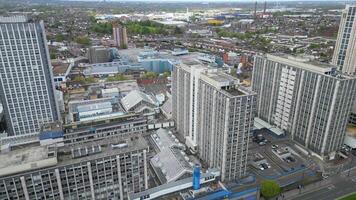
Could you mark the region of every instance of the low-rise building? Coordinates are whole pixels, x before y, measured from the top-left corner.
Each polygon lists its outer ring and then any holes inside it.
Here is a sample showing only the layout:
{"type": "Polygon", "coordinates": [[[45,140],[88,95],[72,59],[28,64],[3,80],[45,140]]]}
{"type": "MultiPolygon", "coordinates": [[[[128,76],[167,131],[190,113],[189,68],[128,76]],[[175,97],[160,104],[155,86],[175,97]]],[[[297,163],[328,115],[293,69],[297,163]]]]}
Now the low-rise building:
{"type": "Polygon", "coordinates": [[[121,104],[125,110],[127,112],[142,113],[140,114],[147,115],[153,115],[158,112],[159,107],[159,103],[155,96],[149,95],[143,92],[138,90],[134,90],[129,93],[124,97],[121,100],[121,104]]]}
{"type": "Polygon", "coordinates": [[[150,161],[151,165],[153,168],[159,180],[163,183],[167,183],[175,181],[187,175],[191,176],[193,169],[194,163],[189,161],[189,157],[185,154],[184,149],[185,151],[185,146],[177,140],[174,134],[170,131],[161,128],[157,130],[154,134],[151,135],[151,138],[158,152],[150,161]]]}

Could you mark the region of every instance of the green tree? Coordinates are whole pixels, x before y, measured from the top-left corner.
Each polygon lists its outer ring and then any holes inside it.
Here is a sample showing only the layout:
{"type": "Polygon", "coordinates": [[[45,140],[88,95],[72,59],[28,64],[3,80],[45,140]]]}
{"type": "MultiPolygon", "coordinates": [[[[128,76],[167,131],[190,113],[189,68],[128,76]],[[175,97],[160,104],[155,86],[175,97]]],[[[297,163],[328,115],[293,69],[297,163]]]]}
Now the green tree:
{"type": "Polygon", "coordinates": [[[123,75],[121,74],[117,74],[117,75],[106,78],[106,81],[108,82],[119,81],[123,81],[128,79],[123,75]]]}
{"type": "Polygon", "coordinates": [[[53,59],[51,60],[56,59],[56,54],[54,53],[50,53],[50,59],[53,59]]]}
{"type": "Polygon", "coordinates": [[[113,28],[112,24],[110,23],[95,23],[91,28],[92,31],[96,33],[107,34],[112,34],[113,28]]]}
{"type": "Polygon", "coordinates": [[[88,46],[89,44],[90,46],[90,39],[88,37],[82,36],[80,36],[76,38],[75,41],[76,42],[79,44],[88,46]]]}
{"type": "Polygon", "coordinates": [[[154,72],[147,72],[141,77],[143,78],[150,79],[158,77],[156,76],[158,75],[154,72]]]}
{"type": "Polygon", "coordinates": [[[56,42],[60,42],[64,41],[65,38],[64,35],[60,34],[58,34],[55,36],[55,40],[56,42]]]}
{"type": "Polygon", "coordinates": [[[163,73],[163,77],[167,77],[171,76],[171,72],[170,71],[166,71],[163,73]]]}
{"type": "Polygon", "coordinates": [[[261,193],[263,197],[267,199],[277,196],[280,192],[280,187],[278,183],[274,181],[270,180],[263,180],[261,184],[261,193]]]}
{"type": "Polygon", "coordinates": [[[309,45],[310,50],[311,49],[317,49],[321,48],[321,45],[320,44],[312,43],[309,45]]]}
{"type": "Polygon", "coordinates": [[[73,82],[77,83],[82,84],[85,82],[85,78],[82,76],[76,76],[73,78],[73,82]]]}

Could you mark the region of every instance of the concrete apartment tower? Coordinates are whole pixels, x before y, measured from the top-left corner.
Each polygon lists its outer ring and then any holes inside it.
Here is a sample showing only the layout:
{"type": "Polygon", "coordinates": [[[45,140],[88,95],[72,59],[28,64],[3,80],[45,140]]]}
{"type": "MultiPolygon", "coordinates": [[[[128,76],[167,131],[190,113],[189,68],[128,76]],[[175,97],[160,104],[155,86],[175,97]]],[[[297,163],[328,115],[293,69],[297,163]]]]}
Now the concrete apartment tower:
{"type": "Polygon", "coordinates": [[[173,118],[176,122],[177,130],[185,140],[188,147],[197,153],[208,167],[217,168],[221,169],[221,176],[223,181],[230,180],[234,180],[245,175],[246,171],[248,148],[254,119],[255,111],[256,94],[242,87],[237,79],[217,69],[199,65],[193,65],[179,64],[173,67],[172,80],[172,94],[173,118]]]}
{"type": "Polygon", "coordinates": [[[258,92],[257,109],[258,117],[274,125],[290,134],[292,139],[318,155],[322,158],[332,158],[335,153],[343,145],[345,136],[347,122],[352,106],[352,102],[355,96],[356,82],[356,78],[352,76],[348,76],[338,72],[336,66],[312,61],[308,59],[289,56],[283,54],[279,55],[268,55],[256,56],[254,63],[252,86],[253,91],[258,92]]]}
{"type": "Polygon", "coordinates": [[[332,60],[332,64],[338,66],[338,70],[344,73],[356,75],[356,18],[356,5],[347,5],[344,11],[342,12],[338,35],[334,51],[333,59],[332,60]]]}
{"type": "Polygon", "coordinates": [[[128,43],[126,27],[124,27],[120,25],[115,25],[113,28],[113,36],[115,44],[118,48],[125,49],[128,47],[128,43]]]}
{"type": "Polygon", "coordinates": [[[6,121],[9,136],[18,136],[37,133],[42,125],[48,123],[53,122],[60,119],[58,108],[54,95],[54,87],[53,78],[46,38],[43,22],[36,22],[30,21],[21,15],[17,17],[0,17],[0,98],[4,108],[4,116],[6,121]]]}
{"type": "Polygon", "coordinates": [[[90,63],[92,64],[97,63],[105,63],[110,61],[110,54],[109,49],[103,46],[93,46],[89,48],[88,49],[87,55],[89,62],[90,63]]]}

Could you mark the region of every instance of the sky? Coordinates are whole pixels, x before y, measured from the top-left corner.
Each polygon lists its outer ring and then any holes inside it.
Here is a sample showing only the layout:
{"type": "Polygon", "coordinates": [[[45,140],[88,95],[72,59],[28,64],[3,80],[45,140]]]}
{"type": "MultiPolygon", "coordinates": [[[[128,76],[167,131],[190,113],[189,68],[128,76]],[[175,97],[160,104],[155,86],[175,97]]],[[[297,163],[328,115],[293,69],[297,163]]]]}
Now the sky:
{"type": "MultiPolygon", "coordinates": [[[[162,2],[160,3],[169,2],[255,2],[255,0],[105,0],[108,2],[131,2],[137,1],[144,2],[162,2]]],[[[348,0],[301,0],[306,2],[315,1],[326,1],[341,2],[345,2],[348,0]]],[[[266,0],[267,1],[274,2],[279,1],[277,2],[294,1],[299,1],[297,0],[266,0]]],[[[69,1],[104,1],[102,0],[66,0],[69,1]]],[[[257,2],[264,2],[265,0],[257,0],[257,2]]]]}

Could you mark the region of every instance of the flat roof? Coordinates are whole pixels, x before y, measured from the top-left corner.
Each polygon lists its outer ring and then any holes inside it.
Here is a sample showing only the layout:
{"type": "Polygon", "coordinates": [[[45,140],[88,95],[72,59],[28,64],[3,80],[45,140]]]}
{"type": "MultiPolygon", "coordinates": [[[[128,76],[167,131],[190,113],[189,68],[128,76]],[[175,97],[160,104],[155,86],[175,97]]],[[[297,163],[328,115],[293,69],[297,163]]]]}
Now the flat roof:
{"type": "Polygon", "coordinates": [[[138,150],[148,149],[148,145],[145,139],[141,136],[134,136],[130,137],[113,137],[85,143],[81,144],[77,144],[74,146],[66,146],[55,148],[48,148],[48,146],[40,146],[39,143],[22,145],[22,148],[6,152],[1,152],[0,155],[1,162],[0,163],[0,176],[21,173],[42,168],[57,167],[80,162],[94,160],[99,158],[121,154],[138,150]],[[85,152],[87,154],[75,157],[72,151],[79,152],[85,152]]]}
{"type": "Polygon", "coordinates": [[[29,148],[13,150],[6,153],[1,152],[0,157],[0,161],[1,159],[0,165],[0,169],[3,168],[14,165],[20,165],[25,163],[38,161],[41,160],[48,158],[48,150],[46,146],[36,146],[32,147],[29,147],[29,148]]]}
{"type": "Polygon", "coordinates": [[[336,66],[326,63],[324,63],[318,62],[307,57],[299,57],[286,54],[282,53],[277,53],[273,54],[267,54],[267,59],[277,62],[296,67],[311,71],[326,74],[324,73],[329,72],[337,68],[336,66]]]}
{"type": "Polygon", "coordinates": [[[53,69],[53,74],[54,76],[58,76],[65,75],[65,74],[67,71],[69,67],[70,63],[66,63],[60,62],[62,63],[52,63],[53,69]]]}
{"type": "Polygon", "coordinates": [[[32,144],[21,145],[22,148],[14,150],[7,152],[0,152],[0,176],[4,176],[14,174],[46,167],[50,167],[55,165],[58,163],[55,150],[50,150],[45,146],[40,146],[37,142],[35,147],[33,146],[33,142],[32,144]]]}
{"type": "Polygon", "coordinates": [[[116,155],[133,151],[138,150],[147,149],[148,145],[142,136],[137,136],[133,137],[124,138],[118,137],[112,137],[85,143],[81,144],[77,144],[70,148],[68,146],[62,147],[58,149],[58,165],[65,165],[78,162],[88,161],[104,157],[116,155]],[[81,149],[90,149],[96,146],[100,146],[100,152],[90,155],[74,158],[73,159],[72,150],[81,149]],[[127,144],[118,148],[113,148],[112,145],[118,145],[121,144],[127,144]]]}

